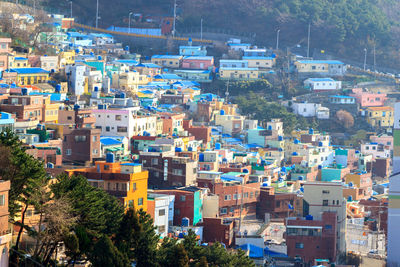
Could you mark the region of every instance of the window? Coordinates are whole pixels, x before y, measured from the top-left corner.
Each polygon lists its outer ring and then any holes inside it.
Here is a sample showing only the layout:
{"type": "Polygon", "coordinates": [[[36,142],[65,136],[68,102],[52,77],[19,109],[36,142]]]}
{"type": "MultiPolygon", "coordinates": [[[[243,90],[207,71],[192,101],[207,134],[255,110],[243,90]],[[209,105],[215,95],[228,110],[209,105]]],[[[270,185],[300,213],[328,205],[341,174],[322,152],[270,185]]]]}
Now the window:
{"type": "Polygon", "coordinates": [[[221,208],[220,213],[221,214],[227,214],[227,208],[221,208]]]}
{"type": "Polygon", "coordinates": [[[143,198],[139,198],[138,200],[138,204],[139,206],[143,205],[143,198]]]}
{"type": "Polygon", "coordinates": [[[134,206],[134,201],[133,200],[129,200],[128,202],[128,206],[129,208],[133,208],[134,206]]]}
{"type": "Polygon", "coordinates": [[[180,215],[180,209],[175,209],[174,211],[175,215],[180,215]]]}
{"type": "Polygon", "coordinates": [[[235,208],[233,207],[231,207],[230,210],[231,213],[234,213],[235,212],[235,208]]]}
{"type": "Polygon", "coordinates": [[[98,154],[98,150],[97,149],[93,149],[92,152],[92,154],[97,155],[98,154]]]}
{"type": "Polygon", "coordinates": [[[93,142],[96,142],[97,140],[97,136],[93,136],[92,139],[93,142]]]}
{"type": "Polygon", "coordinates": [[[158,158],[155,158],[151,159],[151,164],[154,165],[158,165],[158,158]]]}
{"type": "Polygon", "coordinates": [[[276,207],[280,207],[281,206],[281,202],[280,201],[276,201],[276,207]]]}
{"type": "Polygon", "coordinates": [[[157,215],[161,216],[165,216],[165,209],[160,209],[159,212],[159,214],[157,215]]]}
{"type": "Polygon", "coordinates": [[[248,192],[247,192],[245,193],[244,194],[244,198],[248,198],[248,192]]]}
{"type": "Polygon", "coordinates": [[[3,194],[1,195],[0,196],[0,206],[4,206],[5,204],[5,195],[3,194]]]}
{"type": "Polygon", "coordinates": [[[33,210],[32,209],[28,209],[26,212],[26,217],[31,217],[33,214],[33,210]]]}
{"type": "Polygon", "coordinates": [[[72,120],[72,118],[73,117],[69,116],[68,115],[67,120],[72,120]]]}
{"type": "Polygon", "coordinates": [[[165,225],[162,225],[158,226],[158,232],[160,233],[164,233],[166,228],[165,229],[165,225]]]}
{"type": "Polygon", "coordinates": [[[322,193],[325,194],[329,194],[331,192],[328,190],[323,190],[322,193]]]}
{"type": "Polygon", "coordinates": [[[231,200],[231,195],[225,195],[224,198],[225,201],[230,200],[231,200]]]}
{"type": "Polygon", "coordinates": [[[70,156],[72,154],[72,150],[70,149],[66,149],[66,155],[70,156]]]}
{"type": "Polygon", "coordinates": [[[250,192],[250,198],[253,198],[254,193],[252,192],[250,192]]]}
{"type": "Polygon", "coordinates": [[[328,200],[323,200],[323,206],[328,206],[328,200]]]}
{"type": "Polygon", "coordinates": [[[181,197],[180,195],[180,201],[184,202],[185,200],[186,202],[186,196],[182,195],[181,197]]]}
{"type": "Polygon", "coordinates": [[[325,225],[325,229],[328,230],[328,229],[332,229],[332,225],[325,225]]]}
{"type": "Polygon", "coordinates": [[[175,175],[183,175],[183,173],[182,169],[172,169],[172,174],[175,175]]]}
{"type": "Polygon", "coordinates": [[[132,191],[135,191],[136,189],[136,183],[132,183],[132,191]]]}
{"type": "Polygon", "coordinates": [[[297,249],[303,249],[304,248],[304,244],[302,243],[296,243],[295,246],[297,249]]]}
{"type": "Polygon", "coordinates": [[[233,197],[234,200],[237,200],[238,198],[238,194],[234,194],[233,197]]]}
{"type": "Polygon", "coordinates": [[[106,126],[106,131],[109,132],[110,130],[110,126],[106,126]]]}
{"type": "Polygon", "coordinates": [[[117,128],[117,132],[127,132],[127,127],[118,126],[117,128]]]}
{"type": "Polygon", "coordinates": [[[122,191],[127,191],[127,184],[126,183],[122,183],[121,185],[122,189],[122,191]]]}
{"type": "Polygon", "coordinates": [[[121,121],[121,115],[115,115],[115,120],[117,121],[121,121]]]}
{"type": "Polygon", "coordinates": [[[108,165],[104,165],[104,170],[109,170],[110,168],[110,166],[108,165]]]}

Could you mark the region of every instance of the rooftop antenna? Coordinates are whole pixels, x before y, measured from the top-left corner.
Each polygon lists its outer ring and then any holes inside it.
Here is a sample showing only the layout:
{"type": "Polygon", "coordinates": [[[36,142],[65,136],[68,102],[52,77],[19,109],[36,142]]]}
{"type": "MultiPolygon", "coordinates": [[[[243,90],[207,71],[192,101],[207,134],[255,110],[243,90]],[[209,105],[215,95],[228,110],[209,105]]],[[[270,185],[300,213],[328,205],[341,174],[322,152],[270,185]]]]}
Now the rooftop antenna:
{"type": "Polygon", "coordinates": [[[228,103],[229,93],[229,79],[226,85],[225,99],[226,103],[228,103]]]}

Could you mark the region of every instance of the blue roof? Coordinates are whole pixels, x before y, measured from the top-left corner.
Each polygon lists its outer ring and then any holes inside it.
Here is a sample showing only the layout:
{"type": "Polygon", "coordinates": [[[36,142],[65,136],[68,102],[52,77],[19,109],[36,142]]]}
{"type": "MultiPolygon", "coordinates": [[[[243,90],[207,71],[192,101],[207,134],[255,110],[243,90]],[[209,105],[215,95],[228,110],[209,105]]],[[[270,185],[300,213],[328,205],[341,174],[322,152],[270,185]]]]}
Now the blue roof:
{"type": "Polygon", "coordinates": [[[120,165],[125,166],[141,166],[141,164],[137,163],[123,163],[120,165]]]}
{"type": "Polygon", "coordinates": [[[23,57],[15,57],[14,60],[27,60],[27,58],[23,57]]]}
{"type": "Polygon", "coordinates": [[[154,55],[150,58],[154,59],[152,58],[159,59],[179,59],[183,57],[180,55],[154,55]]]}
{"type": "Polygon", "coordinates": [[[150,90],[140,90],[142,91],[138,91],[144,94],[153,94],[154,92],[150,90]]]}
{"type": "Polygon", "coordinates": [[[179,46],[180,49],[200,49],[203,47],[199,46],[179,46]]]}
{"type": "Polygon", "coordinates": [[[244,56],[243,59],[246,60],[254,60],[258,59],[263,60],[272,60],[275,58],[271,57],[255,56],[244,56]]]}
{"type": "Polygon", "coordinates": [[[68,35],[71,37],[84,37],[88,38],[88,36],[80,33],[78,32],[67,32],[67,36],[68,35]]]}
{"type": "Polygon", "coordinates": [[[336,60],[300,60],[297,62],[305,64],[315,64],[313,63],[318,64],[344,64],[343,62],[336,60]]]}
{"type": "Polygon", "coordinates": [[[225,138],[224,141],[228,143],[242,143],[242,140],[238,138],[225,138]]]}
{"type": "Polygon", "coordinates": [[[41,68],[40,68],[34,67],[36,68],[20,68],[10,69],[11,72],[17,72],[19,74],[26,74],[43,73],[49,73],[49,72],[41,68]]]}
{"type": "Polygon", "coordinates": [[[183,78],[175,74],[159,74],[161,75],[157,75],[153,78],[158,79],[174,80],[180,80],[183,78]]]}
{"type": "Polygon", "coordinates": [[[251,46],[251,44],[247,43],[242,43],[238,44],[234,43],[229,43],[228,46],[251,46]]]}
{"type": "Polygon", "coordinates": [[[101,137],[100,140],[101,144],[106,146],[113,145],[121,145],[123,142],[113,138],[109,137],[101,137]]]}
{"type": "Polygon", "coordinates": [[[153,63],[141,63],[135,66],[140,67],[155,68],[160,68],[162,67],[153,63]]]}
{"type": "Polygon", "coordinates": [[[308,80],[316,82],[323,82],[326,81],[324,82],[332,81],[330,82],[336,81],[331,78],[308,78],[310,79],[306,79],[308,80]]]}
{"type": "Polygon", "coordinates": [[[249,251],[249,257],[252,258],[263,258],[264,256],[264,252],[263,248],[261,248],[251,244],[244,244],[240,246],[239,247],[239,248],[245,251],[249,251]]]}
{"type": "Polygon", "coordinates": [[[135,65],[139,63],[135,60],[126,59],[124,60],[117,60],[114,62],[129,64],[135,65]]]}
{"type": "Polygon", "coordinates": [[[212,60],[213,58],[213,56],[186,56],[185,55],[184,60],[212,60]]]}

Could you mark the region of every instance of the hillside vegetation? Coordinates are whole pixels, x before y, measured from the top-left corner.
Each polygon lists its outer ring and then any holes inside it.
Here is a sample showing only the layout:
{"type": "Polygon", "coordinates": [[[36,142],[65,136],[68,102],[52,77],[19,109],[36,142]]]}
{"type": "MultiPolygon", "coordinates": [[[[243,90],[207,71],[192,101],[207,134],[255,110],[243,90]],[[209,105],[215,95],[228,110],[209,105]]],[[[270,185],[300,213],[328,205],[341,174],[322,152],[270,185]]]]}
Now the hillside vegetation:
{"type": "MultiPolygon", "coordinates": [[[[177,30],[194,27],[199,27],[200,18],[204,18],[204,27],[211,28],[227,29],[237,32],[250,32],[256,34],[257,43],[261,45],[274,46],[276,35],[276,30],[280,29],[280,36],[282,47],[295,45],[299,44],[305,46],[308,26],[311,22],[311,43],[312,49],[320,49],[332,54],[362,61],[364,48],[368,49],[371,63],[373,47],[376,46],[377,52],[377,64],[398,67],[399,63],[398,48],[399,33],[400,5],[397,0],[234,0],[177,0],[179,16],[177,30]]],[[[153,15],[172,15],[173,0],[123,0],[105,1],[100,0],[100,26],[119,25],[125,25],[129,12],[153,15]]],[[[94,24],[96,0],[74,0],[74,13],[82,23],[94,24]]],[[[68,11],[69,5],[68,1],[44,0],[49,7],[64,8],[68,11]]]]}

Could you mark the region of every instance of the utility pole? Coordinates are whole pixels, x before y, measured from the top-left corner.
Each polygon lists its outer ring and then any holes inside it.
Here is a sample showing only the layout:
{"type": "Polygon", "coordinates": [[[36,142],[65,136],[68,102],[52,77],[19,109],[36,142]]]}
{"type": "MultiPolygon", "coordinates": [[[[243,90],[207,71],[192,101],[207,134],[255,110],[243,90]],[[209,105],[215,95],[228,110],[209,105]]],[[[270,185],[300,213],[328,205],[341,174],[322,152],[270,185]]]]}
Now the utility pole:
{"type": "Polygon", "coordinates": [[[276,48],[277,51],[279,48],[279,39],[280,29],[278,29],[277,32],[276,48]]]}
{"type": "Polygon", "coordinates": [[[72,19],[73,15],[73,11],[72,7],[73,3],[74,2],[70,1],[70,16],[72,19]]]}
{"type": "Polygon", "coordinates": [[[201,40],[203,40],[203,18],[201,18],[201,40]]]}
{"type": "Polygon", "coordinates": [[[131,30],[131,16],[133,13],[134,12],[130,12],[128,18],[128,31],[130,34],[131,30]]]}
{"type": "Polygon", "coordinates": [[[176,6],[177,8],[176,0],[174,2],[174,13],[173,26],[173,30],[172,34],[173,32],[173,37],[175,37],[176,25],[176,6]]]}
{"type": "Polygon", "coordinates": [[[34,12],[33,10],[34,14],[34,17],[36,17],[36,0],[33,0],[33,6],[34,12]]]}
{"type": "Polygon", "coordinates": [[[241,198],[240,209],[239,218],[240,216],[239,221],[239,229],[240,237],[242,237],[241,227],[242,223],[242,217],[243,201],[243,188],[244,178],[242,178],[241,185],[241,192],[240,194],[241,198]]]}
{"type": "Polygon", "coordinates": [[[96,28],[98,28],[98,24],[99,14],[99,0],[97,0],[96,9],[96,28]]]}
{"type": "Polygon", "coordinates": [[[225,100],[226,103],[230,103],[228,102],[229,94],[229,79],[226,85],[225,100]]]}
{"type": "Polygon", "coordinates": [[[373,51],[373,56],[374,58],[373,57],[374,63],[374,71],[376,71],[376,44],[374,44],[373,51]]]}
{"type": "Polygon", "coordinates": [[[310,48],[310,35],[311,25],[311,21],[308,26],[308,39],[307,54],[307,58],[309,58],[310,48]]]}
{"type": "Polygon", "coordinates": [[[367,48],[364,48],[365,55],[364,56],[364,66],[363,67],[364,71],[366,71],[366,67],[367,55],[367,48]]]}

